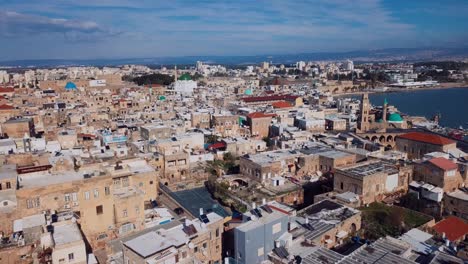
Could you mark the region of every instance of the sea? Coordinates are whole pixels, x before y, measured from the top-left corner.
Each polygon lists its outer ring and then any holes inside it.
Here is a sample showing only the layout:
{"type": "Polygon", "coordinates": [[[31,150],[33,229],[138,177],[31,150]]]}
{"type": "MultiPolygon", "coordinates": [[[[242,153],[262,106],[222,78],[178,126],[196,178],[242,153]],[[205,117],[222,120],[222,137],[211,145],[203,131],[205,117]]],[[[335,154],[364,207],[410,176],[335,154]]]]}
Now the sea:
{"type": "MultiPolygon", "coordinates": [[[[396,92],[378,93],[368,94],[372,105],[382,105],[386,97],[389,105],[394,105],[402,113],[414,116],[423,116],[429,119],[440,112],[441,117],[439,124],[444,127],[457,128],[468,128],[468,87],[464,88],[454,88],[427,90],[423,90],[396,92]]],[[[361,95],[354,95],[349,97],[361,99],[361,95]]]]}

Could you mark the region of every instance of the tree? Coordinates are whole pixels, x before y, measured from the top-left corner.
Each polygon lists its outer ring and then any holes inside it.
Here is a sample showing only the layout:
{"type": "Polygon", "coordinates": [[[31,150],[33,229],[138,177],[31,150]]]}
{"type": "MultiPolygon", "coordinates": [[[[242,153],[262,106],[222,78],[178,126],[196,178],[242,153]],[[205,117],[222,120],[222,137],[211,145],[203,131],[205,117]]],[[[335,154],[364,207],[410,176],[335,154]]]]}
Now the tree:
{"type": "Polygon", "coordinates": [[[156,73],[155,74],[143,75],[144,76],[134,78],[133,81],[139,85],[148,84],[154,84],[167,85],[171,84],[174,80],[174,77],[169,75],[156,73]]]}

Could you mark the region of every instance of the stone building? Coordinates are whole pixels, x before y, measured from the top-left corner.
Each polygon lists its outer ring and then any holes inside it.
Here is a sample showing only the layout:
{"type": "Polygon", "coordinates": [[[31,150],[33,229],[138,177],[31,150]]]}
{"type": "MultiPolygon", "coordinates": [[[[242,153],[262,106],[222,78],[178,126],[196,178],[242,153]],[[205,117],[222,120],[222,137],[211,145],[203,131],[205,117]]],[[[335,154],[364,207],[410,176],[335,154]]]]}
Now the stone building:
{"type": "Polygon", "coordinates": [[[408,159],[422,159],[425,154],[433,152],[447,152],[450,150],[456,149],[456,142],[447,138],[438,135],[422,132],[412,132],[403,134],[396,137],[396,149],[408,153],[408,159]]]}
{"type": "Polygon", "coordinates": [[[267,114],[259,112],[255,112],[247,115],[247,123],[250,129],[250,134],[255,137],[260,138],[268,137],[269,135],[269,128],[271,124],[272,118],[275,114],[267,114]]]}
{"type": "Polygon", "coordinates": [[[17,207],[11,219],[3,219],[1,229],[6,233],[12,232],[6,224],[14,219],[54,210],[58,212],[72,212],[78,216],[78,222],[83,226],[83,231],[92,247],[101,247],[107,239],[117,236],[124,235],[134,230],[139,230],[144,227],[145,217],[145,208],[151,200],[157,198],[157,187],[158,181],[157,172],[143,160],[135,159],[118,162],[114,165],[104,165],[93,164],[81,167],[78,171],[70,170],[47,170],[50,166],[43,169],[44,165],[18,169],[18,181],[19,187],[16,191],[17,207]]]}
{"type": "Polygon", "coordinates": [[[450,160],[443,157],[438,157],[414,164],[414,175],[413,179],[417,181],[421,181],[442,188],[446,192],[452,192],[464,185],[464,180],[458,170],[458,165],[450,160]]]}
{"type": "Polygon", "coordinates": [[[221,263],[222,259],[222,238],[224,218],[212,212],[206,214],[202,214],[199,219],[191,220],[185,220],[182,224],[172,227],[166,228],[161,228],[155,231],[151,230],[145,231],[130,240],[123,242],[123,263],[130,263],[141,264],[152,263],[156,264],[169,263],[221,263]]]}
{"type": "Polygon", "coordinates": [[[373,160],[368,162],[358,164],[342,168],[336,170],[334,176],[334,191],[341,193],[346,192],[352,192],[359,195],[362,203],[367,204],[377,201],[381,201],[388,196],[393,195],[398,192],[405,193],[408,188],[408,181],[412,178],[413,168],[410,166],[399,166],[382,161],[373,160]]]}
{"type": "Polygon", "coordinates": [[[32,119],[28,118],[14,118],[16,119],[11,119],[2,124],[1,125],[1,133],[4,135],[8,136],[10,138],[22,138],[26,136],[29,137],[33,137],[35,134],[34,123],[32,119]]]}
{"type": "Polygon", "coordinates": [[[455,216],[468,220],[468,191],[465,187],[464,189],[454,190],[456,191],[446,193],[443,201],[444,203],[444,211],[446,214],[455,216]]]}
{"type": "Polygon", "coordinates": [[[212,115],[211,126],[214,131],[212,132],[216,135],[218,135],[224,137],[228,137],[239,136],[240,127],[239,122],[239,117],[238,115],[226,114],[214,114],[212,115]]]}
{"type": "Polygon", "coordinates": [[[191,126],[195,128],[204,129],[210,128],[211,118],[211,114],[208,112],[192,112],[191,115],[191,126]]]}

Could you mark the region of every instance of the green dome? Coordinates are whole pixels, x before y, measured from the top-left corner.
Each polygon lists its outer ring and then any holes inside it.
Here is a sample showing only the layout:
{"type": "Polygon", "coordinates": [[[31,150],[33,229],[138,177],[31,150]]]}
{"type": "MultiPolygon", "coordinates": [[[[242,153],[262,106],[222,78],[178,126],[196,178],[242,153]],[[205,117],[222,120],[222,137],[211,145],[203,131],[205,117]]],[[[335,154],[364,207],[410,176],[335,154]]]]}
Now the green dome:
{"type": "Polygon", "coordinates": [[[404,121],[400,114],[396,113],[391,113],[388,118],[388,121],[391,122],[402,122],[404,121]]]}
{"type": "Polygon", "coordinates": [[[182,75],[177,79],[180,80],[187,80],[185,81],[191,80],[190,74],[186,73],[182,75]]]}
{"type": "Polygon", "coordinates": [[[244,93],[246,95],[252,95],[253,93],[251,89],[247,89],[244,93]]]}
{"type": "Polygon", "coordinates": [[[158,99],[162,101],[166,100],[166,97],[163,95],[161,95],[161,97],[160,95],[158,99]]]}

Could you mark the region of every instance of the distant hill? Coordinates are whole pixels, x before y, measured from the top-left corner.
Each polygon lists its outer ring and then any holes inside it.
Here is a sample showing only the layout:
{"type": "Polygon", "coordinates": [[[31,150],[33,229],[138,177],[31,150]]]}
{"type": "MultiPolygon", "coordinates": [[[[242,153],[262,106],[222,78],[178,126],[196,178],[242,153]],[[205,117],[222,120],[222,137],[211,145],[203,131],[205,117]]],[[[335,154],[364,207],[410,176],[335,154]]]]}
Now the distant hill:
{"type": "Polygon", "coordinates": [[[197,61],[202,61],[214,64],[236,65],[255,64],[264,61],[270,61],[274,63],[281,63],[286,64],[298,61],[339,60],[350,59],[359,62],[425,61],[436,60],[456,60],[468,57],[468,47],[464,48],[399,48],[387,49],[367,50],[343,52],[322,52],[293,54],[273,55],[243,56],[196,56],[174,57],[136,58],[112,59],[94,59],[90,60],[68,59],[42,60],[23,60],[1,61],[0,67],[48,67],[71,66],[77,66],[81,65],[86,66],[111,66],[127,64],[158,65],[193,64],[197,61]]]}

